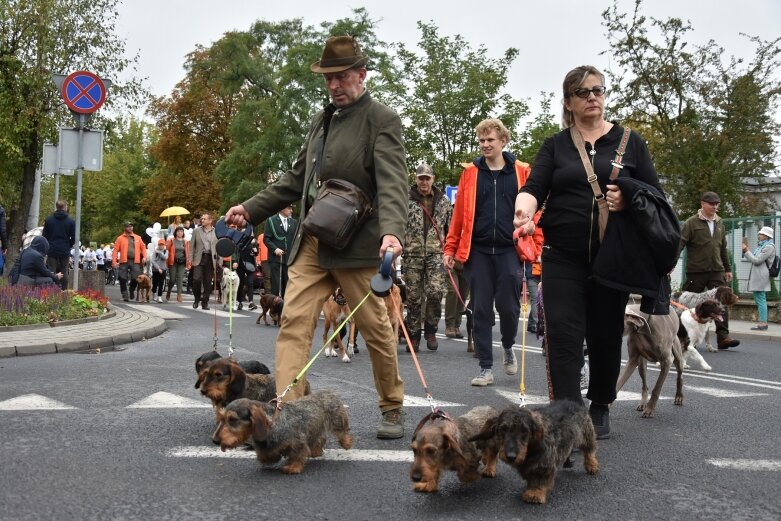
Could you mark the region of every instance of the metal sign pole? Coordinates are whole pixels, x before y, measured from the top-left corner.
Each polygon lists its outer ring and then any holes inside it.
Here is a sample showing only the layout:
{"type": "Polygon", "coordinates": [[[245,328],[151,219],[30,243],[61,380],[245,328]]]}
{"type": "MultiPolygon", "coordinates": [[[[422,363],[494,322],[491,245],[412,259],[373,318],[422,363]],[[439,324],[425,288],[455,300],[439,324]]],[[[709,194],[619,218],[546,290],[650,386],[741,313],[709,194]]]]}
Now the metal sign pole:
{"type": "Polygon", "coordinates": [[[59,189],[60,177],[59,173],[55,173],[54,176],[55,180],[54,197],[54,211],[56,211],[56,204],[59,197],[59,189]]]}
{"type": "Polygon", "coordinates": [[[76,203],[75,239],[73,259],[73,269],[72,288],[77,291],[79,288],[79,270],[80,248],[81,203],[82,195],[82,180],[84,167],[83,162],[83,153],[84,131],[86,116],[85,114],[78,114],[77,123],[79,134],[78,143],[77,178],[76,203]]]}

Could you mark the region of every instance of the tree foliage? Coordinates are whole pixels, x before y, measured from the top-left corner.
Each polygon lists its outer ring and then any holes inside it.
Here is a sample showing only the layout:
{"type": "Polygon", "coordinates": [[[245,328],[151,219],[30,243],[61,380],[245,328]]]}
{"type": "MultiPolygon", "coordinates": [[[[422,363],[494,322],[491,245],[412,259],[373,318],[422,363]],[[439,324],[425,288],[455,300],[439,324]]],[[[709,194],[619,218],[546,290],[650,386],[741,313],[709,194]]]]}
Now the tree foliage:
{"type": "MultiPolygon", "coordinates": [[[[52,81],[52,73],[66,73],[86,69],[106,78],[117,78],[132,71],[136,60],[124,58],[124,41],[115,35],[117,0],[5,0],[0,3],[0,168],[6,181],[0,185],[0,198],[10,213],[9,238],[14,252],[20,243],[33,195],[36,168],[40,162],[44,140],[55,142],[57,125],[69,122],[69,116],[52,81]]],[[[122,105],[129,107],[138,102],[144,93],[138,81],[132,78],[125,82],[116,82],[107,96],[107,107],[122,105]]]]}
{"type": "Polygon", "coordinates": [[[525,102],[515,99],[505,92],[509,68],[519,52],[514,48],[507,49],[500,59],[490,58],[484,45],[474,51],[461,35],[450,37],[438,35],[438,27],[432,23],[417,22],[422,36],[418,44],[423,54],[410,50],[403,44],[397,44],[402,73],[396,80],[395,104],[404,122],[404,134],[410,171],[423,161],[432,164],[439,180],[451,183],[457,181],[462,162],[469,161],[478,154],[474,129],[481,120],[490,117],[500,118],[517,140],[520,120],[529,113],[525,102]]]}
{"type": "Polygon", "coordinates": [[[557,122],[557,116],[552,113],[552,103],[554,95],[550,93],[541,92],[540,110],[536,114],[532,121],[527,124],[524,131],[519,137],[517,141],[516,152],[520,160],[527,162],[532,164],[539,150],[547,138],[562,130],[557,122]]]}
{"type": "MultiPolygon", "coordinates": [[[[659,19],[645,17],[641,14],[642,0],[636,0],[632,13],[620,12],[617,3],[602,13],[610,48],[608,52],[616,65],[607,71],[611,81],[611,108],[627,125],[637,128],[647,140],[663,185],[672,198],[676,209],[681,216],[691,215],[699,206],[699,195],[708,189],[721,194],[723,214],[738,215],[746,210],[747,201],[742,200],[741,180],[759,178],[774,171],[777,163],[774,140],[781,130],[774,118],[781,89],[778,77],[781,38],[769,41],[748,37],[757,48],[754,57],[748,62],[733,57],[725,63],[724,50],[712,40],[701,46],[690,45],[685,39],[692,28],[689,22],[677,18],[659,19]]],[[[766,203],[763,208],[754,207],[754,211],[770,209],[766,203]]]]}

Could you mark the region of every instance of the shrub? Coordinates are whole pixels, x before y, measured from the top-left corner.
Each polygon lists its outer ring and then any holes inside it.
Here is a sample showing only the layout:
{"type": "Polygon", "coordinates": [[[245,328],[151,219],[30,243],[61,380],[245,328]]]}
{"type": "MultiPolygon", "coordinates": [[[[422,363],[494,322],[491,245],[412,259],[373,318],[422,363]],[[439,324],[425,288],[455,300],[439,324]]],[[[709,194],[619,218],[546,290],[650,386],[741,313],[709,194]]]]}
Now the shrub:
{"type": "Polygon", "coordinates": [[[36,324],[96,316],[103,314],[108,307],[108,299],[93,290],[75,292],[71,290],[61,290],[57,285],[34,286],[6,285],[0,286],[0,326],[6,326],[36,324]]]}

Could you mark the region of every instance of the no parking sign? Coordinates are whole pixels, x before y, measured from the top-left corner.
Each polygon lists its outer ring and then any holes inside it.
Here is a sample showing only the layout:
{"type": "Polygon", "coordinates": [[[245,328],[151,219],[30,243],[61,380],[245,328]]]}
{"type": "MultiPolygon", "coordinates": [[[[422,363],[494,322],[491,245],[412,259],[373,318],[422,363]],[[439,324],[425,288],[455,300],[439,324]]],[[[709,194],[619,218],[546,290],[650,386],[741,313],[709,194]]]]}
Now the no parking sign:
{"type": "Polygon", "coordinates": [[[97,111],[101,107],[105,100],[106,96],[106,87],[103,81],[95,74],[87,71],[78,71],[72,73],[66,77],[62,84],[61,93],[65,104],[74,112],[81,114],[91,114],[97,111]]]}

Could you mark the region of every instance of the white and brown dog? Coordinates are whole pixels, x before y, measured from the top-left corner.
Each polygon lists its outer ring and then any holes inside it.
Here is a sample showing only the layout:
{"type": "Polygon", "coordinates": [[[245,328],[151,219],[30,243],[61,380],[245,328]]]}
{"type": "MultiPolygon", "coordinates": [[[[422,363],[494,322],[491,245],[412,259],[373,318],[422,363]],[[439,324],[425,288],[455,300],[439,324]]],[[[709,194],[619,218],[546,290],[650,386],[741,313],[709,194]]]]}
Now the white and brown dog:
{"type": "Polygon", "coordinates": [[[697,346],[706,344],[709,353],[718,351],[710,343],[706,342],[709,328],[713,321],[723,321],[723,308],[717,300],[708,299],[698,303],[695,307],[684,310],[681,315],[680,320],[681,326],[678,331],[678,337],[683,348],[684,362],[684,367],[688,368],[686,361],[690,357],[697,361],[704,371],[709,371],[713,368],[707,363],[697,350],[697,346]]]}
{"type": "Polygon", "coordinates": [[[220,282],[221,298],[221,302],[223,306],[223,310],[227,309],[228,304],[232,305],[234,310],[238,309],[237,295],[240,281],[237,273],[228,267],[223,267],[223,273],[220,282]]]}

